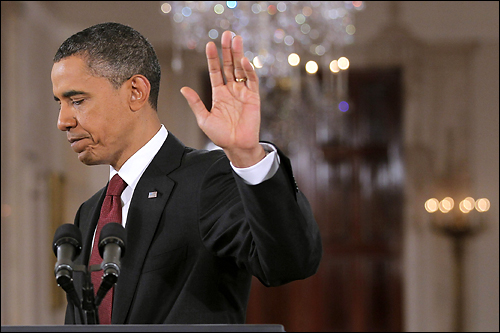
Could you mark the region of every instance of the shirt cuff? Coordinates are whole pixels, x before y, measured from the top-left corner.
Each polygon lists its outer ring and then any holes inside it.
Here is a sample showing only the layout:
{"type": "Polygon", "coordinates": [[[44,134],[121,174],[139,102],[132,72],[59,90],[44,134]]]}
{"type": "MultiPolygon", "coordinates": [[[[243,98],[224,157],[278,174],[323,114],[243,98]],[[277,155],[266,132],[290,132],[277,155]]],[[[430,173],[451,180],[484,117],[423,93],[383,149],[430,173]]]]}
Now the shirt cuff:
{"type": "Polygon", "coordinates": [[[231,166],[237,175],[238,175],[244,180],[246,184],[253,185],[257,185],[273,177],[279,168],[280,161],[277,153],[277,149],[272,145],[267,143],[260,143],[266,152],[266,157],[256,164],[252,166],[245,168],[237,168],[230,162],[231,166]]]}

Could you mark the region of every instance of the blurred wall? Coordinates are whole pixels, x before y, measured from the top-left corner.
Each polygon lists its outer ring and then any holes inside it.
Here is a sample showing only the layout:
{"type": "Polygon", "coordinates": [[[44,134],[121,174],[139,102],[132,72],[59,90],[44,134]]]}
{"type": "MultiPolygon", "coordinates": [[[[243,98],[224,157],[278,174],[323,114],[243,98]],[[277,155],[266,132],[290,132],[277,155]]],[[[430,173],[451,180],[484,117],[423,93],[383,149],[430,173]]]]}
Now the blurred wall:
{"type": "MultiPolygon", "coordinates": [[[[407,331],[446,331],[451,329],[453,304],[451,246],[448,240],[433,234],[427,229],[428,215],[423,209],[423,201],[432,193],[433,183],[443,171],[449,146],[445,133],[449,130],[457,135],[451,145],[470,178],[470,196],[489,198],[492,205],[487,217],[488,229],[466,242],[465,265],[465,327],[467,331],[498,331],[499,327],[499,153],[499,67],[499,2],[396,2],[369,2],[364,11],[357,13],[355,43],[350,51],[351,66],[370,66],[384,61],[370,59],[370,53],[382,54],[383,50],[373,51],[388,24],[396,22],[407,29],[413,45],[424,45],[426,56],[409,63],[413,77],[407,78],[405,89],[419,96],[409,95],[405,108],[405,136],[407,172],[414,179],[408,179],[405,230],[404,277],[404,324],[407,331]],[[445,53],[458,56],[448,59],[445,53]]],[[[59,45],[72,34],[94,24],[106,21],[115,21],[131,25],[146,36],[157,50],[163,70],[159,106],[160,118],[167,128],[187,144],[199,148],[204,145],[204,137],[197,127],[195,119],[178,90],[186,84],[200,91],[200,78],[206,67],[204,55],[185,53],[184,71],[178,74],[171,71],[170,24],[159,12],[159,2],[108,2],[2,1],[1,16],[1,169],[2,203],[1,256],[1,325],[62,324],[64,308],[54,300],[53,255],[51,248],[53,229],[50,212],[50,175],[55,173],[64,175],[62,223],[71,223],[80,204],[106,184],[108,173],[107,166],[87,167],[80,163],[66,141],[66,136],[56,128],[58,104],[53,101],[50,78],[53,56],[59,45]]]]}

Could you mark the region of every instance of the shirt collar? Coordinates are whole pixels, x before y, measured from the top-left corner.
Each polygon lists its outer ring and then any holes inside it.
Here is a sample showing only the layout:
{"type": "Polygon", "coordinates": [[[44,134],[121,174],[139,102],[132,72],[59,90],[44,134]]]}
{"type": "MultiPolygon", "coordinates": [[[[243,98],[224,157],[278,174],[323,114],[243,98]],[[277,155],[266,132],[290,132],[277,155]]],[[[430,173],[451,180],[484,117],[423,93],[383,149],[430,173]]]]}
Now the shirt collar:
{"type": "Polygon", "coordinates": [[[109,179],[111,179],[117,172],[121,178],[134,190],[140,178],[164,143],[168,135],[168,132],[162,123],[160,129],[150,141],[148,142],[126,161],[118,172],[110,165],[110,174],[109,179]]]}

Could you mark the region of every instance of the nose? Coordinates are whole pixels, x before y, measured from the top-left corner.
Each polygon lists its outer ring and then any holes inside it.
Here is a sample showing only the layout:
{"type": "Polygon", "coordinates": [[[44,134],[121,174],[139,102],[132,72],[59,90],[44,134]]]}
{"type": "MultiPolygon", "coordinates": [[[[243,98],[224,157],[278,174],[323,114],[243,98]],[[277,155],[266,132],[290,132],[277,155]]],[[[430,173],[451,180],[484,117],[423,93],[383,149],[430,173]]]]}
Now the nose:
{"type": "Polygon", "coordinates": [[[62,103],[61,106],[59,113],[57,124],[58,129],[62,131],[67,131],[77,126],[77,121],[75,117],[74,116],[73,112],[71,112],[71,107],[66,106],[62,105],[65,103],[62,103]]]}

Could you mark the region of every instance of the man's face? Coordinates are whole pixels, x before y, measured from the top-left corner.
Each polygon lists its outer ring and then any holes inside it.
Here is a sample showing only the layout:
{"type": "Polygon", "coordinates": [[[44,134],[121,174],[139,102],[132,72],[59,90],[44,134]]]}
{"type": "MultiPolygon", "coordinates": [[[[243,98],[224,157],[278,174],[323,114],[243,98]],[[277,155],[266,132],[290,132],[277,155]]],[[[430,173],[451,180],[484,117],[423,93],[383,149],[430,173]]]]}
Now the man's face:
{"type": "Polygon", "coordinates": [[[92,76],[89,72],[86,64],[80,56],[71,56],[54,64],[52,69],[51,76],[54,98],[60,103],[60,109],[57,126],[62,131],[66,131],[68,140],[71,144],[72,149],[77,153],[80,161],[87,165],[108,164],[119,168],[129,156],[127,150],[132,139],[131,130],[133,124],[128,103],[130,96],[127,89],[127,82],[116,90],[106,78],[92,76]]]}

